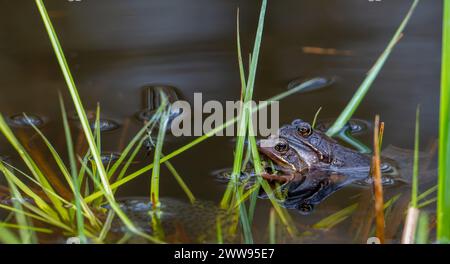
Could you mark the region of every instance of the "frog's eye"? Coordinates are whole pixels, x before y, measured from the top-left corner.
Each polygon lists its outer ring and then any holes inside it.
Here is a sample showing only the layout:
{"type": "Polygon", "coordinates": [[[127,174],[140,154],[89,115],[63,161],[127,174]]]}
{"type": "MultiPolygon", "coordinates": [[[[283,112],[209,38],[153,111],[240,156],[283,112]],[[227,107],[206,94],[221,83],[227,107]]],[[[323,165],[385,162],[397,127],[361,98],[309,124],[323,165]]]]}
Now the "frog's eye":
{"type": "Polygon", "coordinates": [[[288,151],[289,147],[290,146],[286,143],[284,142],[281,142],[277,143],[274,147],[274,149],[278,152],[283,153],[287,151],[288,151]]]}
{"type": "Polygon", "coordinates": [[[312,133],[312,129],[310,125],[308,124],[303,124],[297,128],[298,133],[302,136],[305,137],[309,137],[312,133]]]}

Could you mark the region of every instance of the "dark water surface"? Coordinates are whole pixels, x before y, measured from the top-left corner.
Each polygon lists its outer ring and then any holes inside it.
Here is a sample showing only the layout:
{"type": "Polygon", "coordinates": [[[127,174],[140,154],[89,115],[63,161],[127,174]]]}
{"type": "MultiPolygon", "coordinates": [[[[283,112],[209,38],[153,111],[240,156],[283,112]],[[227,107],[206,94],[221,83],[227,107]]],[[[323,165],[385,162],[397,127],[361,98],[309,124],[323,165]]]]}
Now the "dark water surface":
{"type": "MultiPolygon", "coordinates": [[[[143,108],[141,87],[148,84],[168,84],[177,88],[182,98],[192,102],[194,92],[203,92],[203,100],[239,100],[240,87],[236,50],[236,11],[239,6],[241,17],[241,31],[244,53],[251,50],[259,12],[259,1],[215,0],[168,0],[164,1],[122,0],[103,0],[74,2],[47,0],[46,4],[65,51],[85,107],[94,110],[98,101],[101,105],[103,117],[116,121],[122,127],[103,135],[103,151],[118,152],[124,144],[141,126],[134,115],[143,108]]],[[[262,100],[286,90],[290,82],[317,76],[336,77],[335,83],[330,88],[292,96],[281,102],[281,123],[290,123],[295,117],[311,121],[317,109],[322,106],[321,119],[335,118],[344,107],[398,27],[412,2],[408,0],[384,1],[376,3],[358,0],[289,0],[277,1],[271,0],[268,5],[265,30],[255,90],[255,99],[262,100]]],[[[354,117],[372,121],[375,114],[380,114],[386,125],[384,143],[406,148],[413,148],[416,104],[422,105],[421,140],[423,151],[437,138],[440,70],[441,1],[421,1],[400,42],[354,117]]],[[[0,0],[0,110],[5,116],[25,112],[43,117],[45,122],[43,130],[61,151],[65,151],[57,92],[63,91],[68,106],[71,102],[47,36],[33,1],[18,1],[0,0]]],[[[233,146],[231,138],[215,137],[173,159],[173,163],[185,179],[196,196],[204,200],[219,201],[225,187],[210,174],[216,170],[232,166],[233,146]]],[[[294,221],[301,227],[309,225],[353,203],[370,190],[362,188],[345,188],[318,206],[311,216],[301,216],[293,212],[294,221]]],[[[313,242],[352,242],[355,222],[364,220],[365,212],[360,211],[354,217],[330,231],[313,238],[313,242]]],[[[150,172],[123,186],[119,192],[121,196],[144,196],[148,195],[150,172]]],[[[168,172],[163,168],[161,183],[161,196],[184,198],[184,194],[168,172]]],[[[266,235],[269,202],[261,200],[257,211],[255,229],[266,235]]],[[[0,138],[0,154],[17,161],[17,157],[5,139],[0,138]]],[[[165,154],[191,140],[190,138],[168,140],[164,148],[165,154]]],[[[39,149],[34,133],[26,132],[34,149],[39,149]]],[[[370,145],[370,132],[359,137],[364,142],[370,145]]],[[[138,159],[143,162],[151,162],[143,150],[138,159]]],[[[268,236],[262,235],[261,241],[266,241],[268,236]]],[[[139,168],[142,164],[136,164],[132,170],[139,168]]],[[[391,190],[394,194],[405,190],[391,190]]]]}

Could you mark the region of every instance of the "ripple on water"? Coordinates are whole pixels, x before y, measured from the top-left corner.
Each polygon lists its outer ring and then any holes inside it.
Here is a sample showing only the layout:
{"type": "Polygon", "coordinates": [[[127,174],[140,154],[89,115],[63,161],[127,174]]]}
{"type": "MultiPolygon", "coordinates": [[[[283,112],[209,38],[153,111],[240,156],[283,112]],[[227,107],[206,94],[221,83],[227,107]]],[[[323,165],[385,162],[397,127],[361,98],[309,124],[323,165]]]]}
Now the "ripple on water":
{"type": "MultiPolygon", "coordinates": [[[[364,134],[371,130],[372,124],[368,121],[363,119],[353,118],[348,121],[348,122],[346,126],[344,126],[343,130],[353,135],[359,135],[364,134]]],[[[328,129],[332,126],[336,119],[319,119],[316,124],[315,129],[316,129],[325,133],[328,129]]]]}
{"type": "Polygon", "coordinates": [[[297,79],[294,80],[289,83],[287,88],[290,90],[295,88],[310,81],[309,85],[299,92],[300,93],[305,93],[320,90],[329,87],[335,83],[337,78],[335,77],[314,77],[316,78],[305,79],[301,78],[297,79]]]}
{"type": "MultiPolygon", "coordinates": [[[[165,95],[170,105],[179,100],[179,97],[175,87],[168,85],[151,85],[143,87],[144,95],[144,109],[140,111],[135,115],[137,119],[142,122],[146,122],[152,119],[163,101],[161,94],[165,95]]],[[[169,123],[176,117],[181,114],[182,110],[180,108],[170,107],[169,123]]]]}
{"type": "MultiPolygon", "coordinates": [[[[120,124],[112,119],[108,119],[100,117],[99,120],[99,126],[100,132],[106,132],[113,131],[119,128],[120,124]]],[[[96,112],[94,111],[87,111],[86,113],[89,123],[91,129],[94,130],[96,129],[96,112]]],[[[67,116],[72,120],[78,122],[78,125],[81,126],[78,115],[76,112],[72,112],[67,116]]]]}
{"type": "Polygon", "coordinates": [[[42,117],[35,114],[17,114],[9,117],[8,121],[9,125],[14,126],[12,127],[27,128],[31,128],[33,125],[37,127],[42,127],[45,123],[45,119],[42,117]]]}

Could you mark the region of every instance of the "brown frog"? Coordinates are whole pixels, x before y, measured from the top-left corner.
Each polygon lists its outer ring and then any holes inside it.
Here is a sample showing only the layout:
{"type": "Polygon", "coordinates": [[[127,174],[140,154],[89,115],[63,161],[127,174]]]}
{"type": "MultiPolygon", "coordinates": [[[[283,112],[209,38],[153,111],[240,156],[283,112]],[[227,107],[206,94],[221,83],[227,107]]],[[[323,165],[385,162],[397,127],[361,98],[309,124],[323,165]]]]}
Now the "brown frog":
{"type": "MultiPolygon", "coordinates": [[[[368,183],[371,162],[371,157],[341,145],[321,131],[314,130],[309,123],[301,120],[295,120],[290,124],[282,127],[279,131],[279,135],[268,139],[259,141],[258,147],[261,154],[276,164],[278,174],[266,172],[262,176],[271,181],[277,181],[284,184],[282,188],[287,189],[287,196],[283,206],[294,208],[306,213],[311,211],[314,205],[319,203],[327,197],[341,188],[353,182],[364,182],[368,183]]],[[[390,169],[384,166],[385,170],[390,169]]]]}

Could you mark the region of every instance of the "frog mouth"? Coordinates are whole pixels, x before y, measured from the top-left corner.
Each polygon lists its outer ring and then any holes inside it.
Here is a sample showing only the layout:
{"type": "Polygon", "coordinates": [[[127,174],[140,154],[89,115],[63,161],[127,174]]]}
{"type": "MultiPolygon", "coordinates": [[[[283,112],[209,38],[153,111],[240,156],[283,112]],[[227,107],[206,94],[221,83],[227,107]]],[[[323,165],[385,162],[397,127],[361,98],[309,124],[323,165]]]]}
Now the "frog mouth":
{"type": "Polygon", "coordinates": [[[295,166],[280,158],[270,153],[260,152],[262,164],[264,172],[260,175],[270,183],[277,183],[284,184],[294,180],[295,178],[295,170],[296,172],[295,166]]]}

